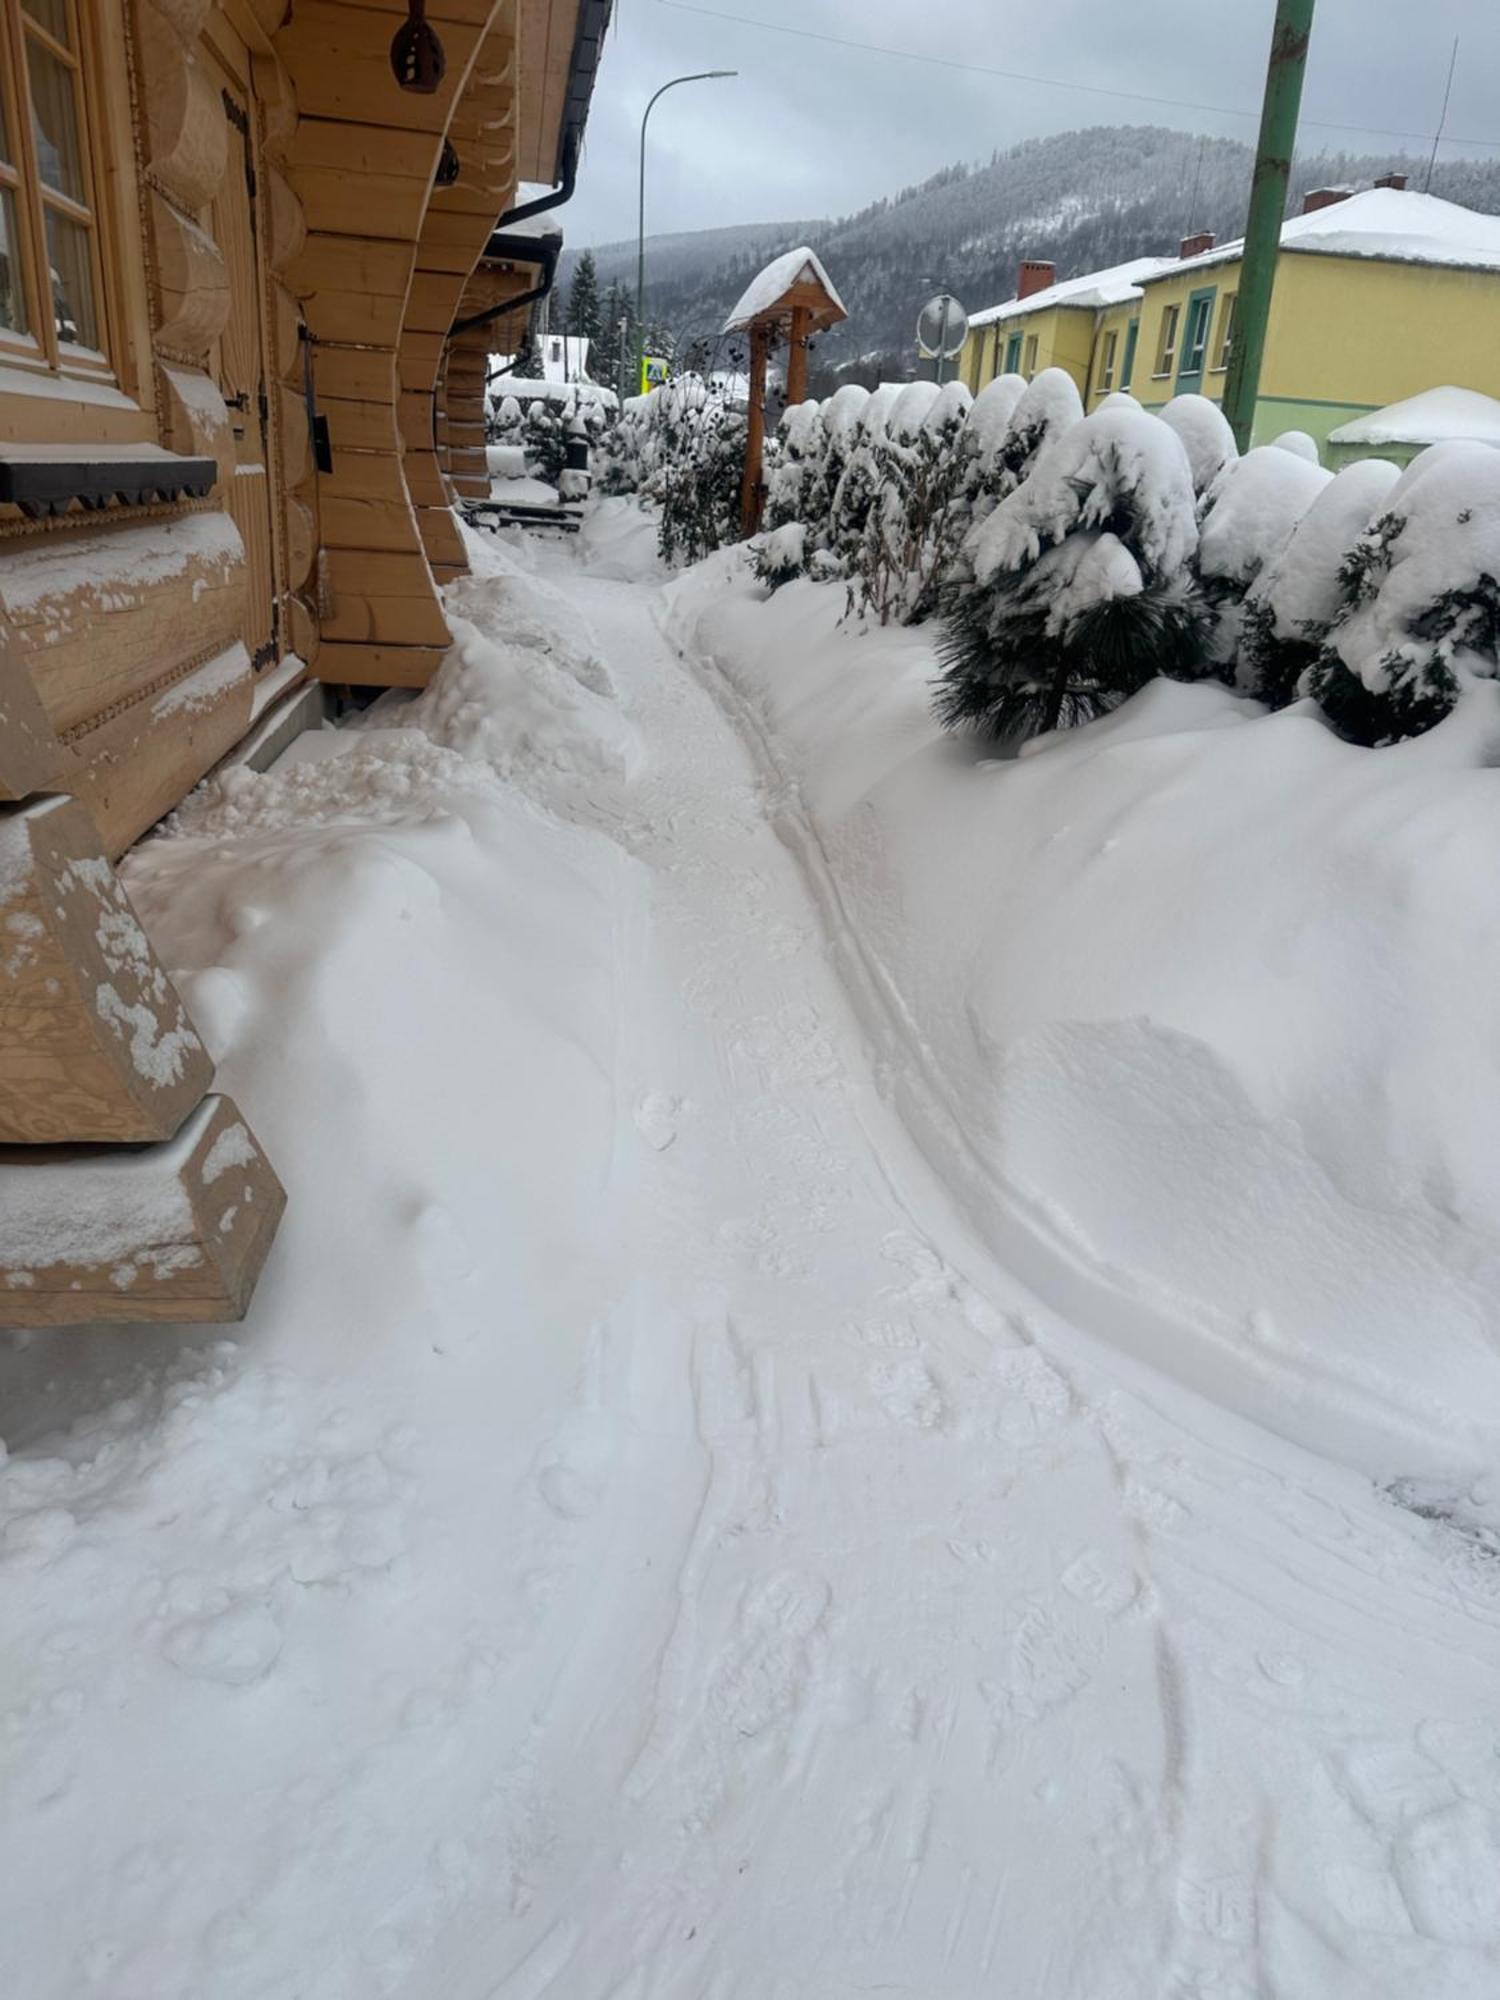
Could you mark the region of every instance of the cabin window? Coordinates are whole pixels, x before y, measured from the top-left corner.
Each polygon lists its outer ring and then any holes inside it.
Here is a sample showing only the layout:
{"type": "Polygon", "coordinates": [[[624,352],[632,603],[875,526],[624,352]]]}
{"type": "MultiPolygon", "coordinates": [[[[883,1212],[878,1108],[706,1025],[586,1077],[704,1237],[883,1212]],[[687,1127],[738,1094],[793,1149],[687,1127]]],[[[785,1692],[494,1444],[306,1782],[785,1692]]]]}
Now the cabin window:
{"type": "Polygon", "coordinates": [[[1174,371],[1176,361],[1181,320],[1181,305],[1171,304],[1164,308],[1154,376],[1159,379],[1170,376],[1174,371]]]}
{"type": "Polygon", "coordinates": [[[97,224],[85,111],[84,50],[79,0],[0,0],[0,354],[9,359],[97,372],[105,366],[97,224]]]}
{"type": "Polygon", "coordinates": [[[1026,338],[1022,371],[1029,381],[1037,371],[1039,336],[1033,334],[1026,338]]]}
{"type": "Polygon", "coordinates": [[[1100,392],[1107,393],[1113,391],[1115,384],[1118,347],[1118,332],[1111,330],[1103,334],[1099,383],[1100,392]]]}
{"type": "Polygon", "coordinates": [[[1221,311],[1218,344],[1213,366],[1216,373],[1228,370],[1232,356],[1237,304],[1237,294],[1230,293],[1226,298],[1221,311]]]}

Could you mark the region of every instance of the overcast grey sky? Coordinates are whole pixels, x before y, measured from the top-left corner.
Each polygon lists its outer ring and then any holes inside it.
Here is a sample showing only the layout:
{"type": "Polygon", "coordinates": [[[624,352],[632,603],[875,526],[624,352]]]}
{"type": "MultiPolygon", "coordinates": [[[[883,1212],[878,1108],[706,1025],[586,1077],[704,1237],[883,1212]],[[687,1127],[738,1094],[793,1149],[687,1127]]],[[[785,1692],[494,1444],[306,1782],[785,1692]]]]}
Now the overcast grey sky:
{"type": "MultiPolygon", "coordinates": [[[[640,112],[656,85],[686,70],[736,67],[736,80],[690,85],[666,95],[651,116],[647,192],[648,233],[845,213],[961,159],[979,160],[1022,139],[1092,124],[1151,123],[1254,139],[1274,9],[1273,0],[941,0],[914,6],[874,0],[702,0],[703,7],[791,27],[1097,87],[1246,109],[1248,116],[1224,116],[949,69],[785,35],[672,7],[659,0],[618,0],[592,110],[577,194],[563,220],[574,246],[634,237],[640,112]]],[[[1304,108],[1303,150],[1344,146],[1373,153],[1400,145],[1383,130],[1432,135],[1436,127],[1454,36],[1463,38],[1447,129],[1461,141],[1492,140],[1492,148],[1450,142],[1444,153],[1500,158],[1500,4],[1495,0],[1319,0],[1304,108]],[[1360,127],[1338,132],[1313,121],[1360,127]]]]}

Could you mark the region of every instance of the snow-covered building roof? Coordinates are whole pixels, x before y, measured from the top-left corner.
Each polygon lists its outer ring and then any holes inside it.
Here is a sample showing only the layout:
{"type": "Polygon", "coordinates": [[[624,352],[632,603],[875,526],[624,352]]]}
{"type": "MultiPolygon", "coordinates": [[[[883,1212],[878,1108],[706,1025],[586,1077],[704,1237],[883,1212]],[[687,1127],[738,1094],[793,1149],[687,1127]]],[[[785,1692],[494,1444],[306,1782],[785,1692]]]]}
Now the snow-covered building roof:
{"type": "Polygon", "coordinates": [[[971,329],[1057,307],[1099,310],[1141,297],[1143,283],[1165,271],[1179,267],[1179,258],[1143,257],[1104,271],[1085,274],[1053,285],[1023,298],[1018,297],[968,316],[971,329]]]}
{"type": "MultiPolygon", "coordinates": [[[[1500,271],[1500,216],[1481,213],[1431,195],[1378,186],[1286,221],[1280,235],[1284,251],[1500,271]]],[[[1243,255],[1244,239],[1237,239],[1190,259],[1172,261],[1165,268],[1185,272],[1233,261],[1243,255]]]]}
{"type": "Polygon", "coordinates": [[[1329,444],[1340,446],[1429,445],[1456,440],[1475,440],[1500,446],[1500,400],[1469,389],[1450,385],[1438,387],[1348,422],[1330,433],[1329,444]]]}
{"type": "Polygon", "coordinates": [[[565,384],[558,378],[524,378],[501,372],[490,376],[487,386],[488,397],[495,407],[508,396],[523,404],[533,400],[546,399],[563,406],[572,402],[601,404],[611,408],[618,406],[617,392],[604,385],[585,380],[574,380],[565,384]]]}
{"type": "Polygon", "coordinates": [[[842,300],[818,257],[808,246],[800,246],[783,254],[764,267],[751,282],[725,321],[722,331],[728,333],[743,330],[750,322],[776,305],[794,287],[800,284],[813,285],[826,293],[839,317],[847,316],[842,300]]]}

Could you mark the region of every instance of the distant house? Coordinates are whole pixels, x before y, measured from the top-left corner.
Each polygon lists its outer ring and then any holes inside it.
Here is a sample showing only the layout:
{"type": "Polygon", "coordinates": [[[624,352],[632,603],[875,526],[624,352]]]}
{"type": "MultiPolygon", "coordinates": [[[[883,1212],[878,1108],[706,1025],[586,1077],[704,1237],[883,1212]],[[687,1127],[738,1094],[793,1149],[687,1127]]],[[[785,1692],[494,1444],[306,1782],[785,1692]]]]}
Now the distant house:
{"type": "Polygon", "coordinates": [[[588,359],[591,343],[588,336],[547,333],[540,340],[543,379],[549,382],[574,383],[588,379],[588,359]]]}
{"type": "MultiPolygon", "coordinates": [[[[1326,188],[1307,195],[1303,213],[1285,223],[1253,434],[1258,443],[1293,428],[1309,432],[1322,447],[1336,428],[1444,382],[1500,397],[1500,219],[1406,189],[1403,176],[1394,175],[1364,192],[1326,188]]],[[[1188,237],[1175,259],[1152,259],[1056,284],[1050,266],[1024,266],[1016,299],[972,318],[962,363],[965,379],[975,390],[1010,366],[1029,376],[1048,364],[1068,369],[1090,409],[1112,390],[1128,389],[1150,410],[1188,391],[1222,401],[1233,340],[1244,243],[1188,237]],[[1029,271],[1045,273],[1045,282],[1028,291],[1029,271]]]]}
{"type": "MultiPolygon", "coordinates": [[[[1001,373],[1021,373],[1029,379],[1044,368],[1065,368],[1086,396],[1097,363],[1104,365],[1098,331],[1103,315],[1114,307],[1138,308],[1144,281],[1177,261],[1152,256],[1058,283],[1054,264],[1030,259],[1021,265],[1017,294],[1012,300],[970,316],[968,336],[960,358],[960,376],[975,392],[1001,373]]],[[[1129,369],[1129,356],[1117,341],[1108,358],[1111,390],[1129,369]]]]}

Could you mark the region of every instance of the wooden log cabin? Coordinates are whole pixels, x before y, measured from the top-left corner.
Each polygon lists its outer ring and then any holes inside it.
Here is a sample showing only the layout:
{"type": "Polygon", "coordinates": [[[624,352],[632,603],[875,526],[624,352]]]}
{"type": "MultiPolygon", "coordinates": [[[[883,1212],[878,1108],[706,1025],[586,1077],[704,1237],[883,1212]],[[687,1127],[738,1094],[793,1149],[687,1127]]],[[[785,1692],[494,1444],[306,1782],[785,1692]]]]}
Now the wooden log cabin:
{"type": "Polygon", "coordinates": [[[487,353],[518,341],[522,317],[555,263],[556,238],[526,234],[525,223],[569,194],[611,0],[178,0],[0,0],[0,1326],[239,1317],[275,1230],[283,1194],[240,1109],[213,1090],[213,1065],[113,874],[119,855],[307,682],[348,689],[426,684],[449,641],[437,586],[466,568],[453,499],[485,489],[483,409],[487,353]]]}

